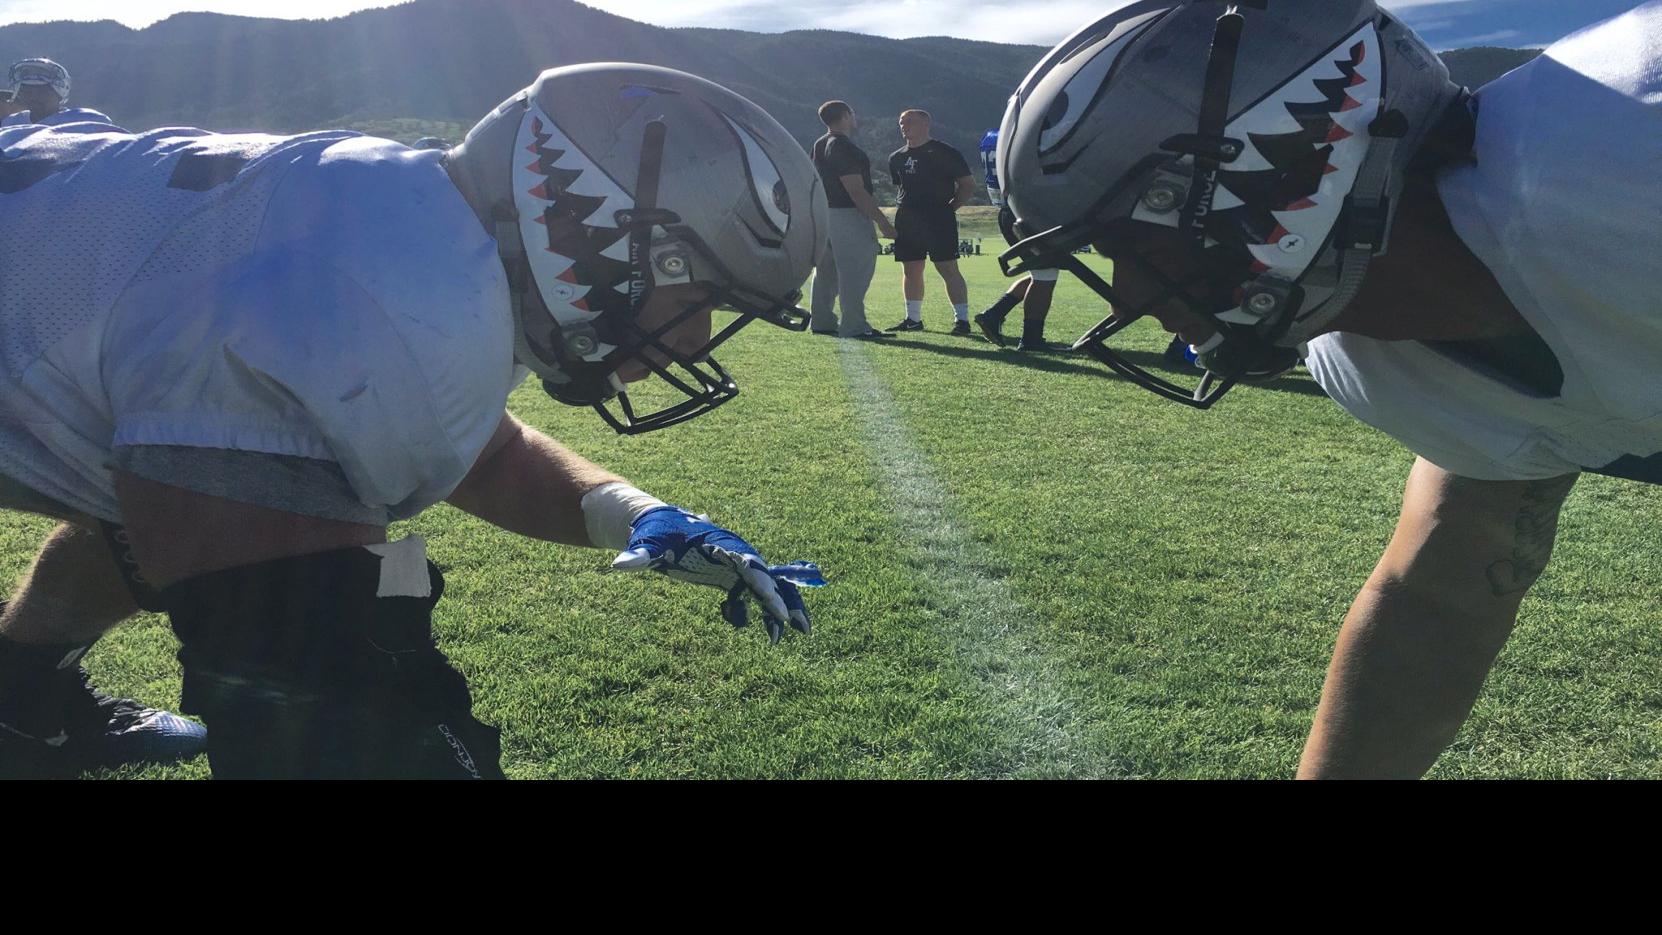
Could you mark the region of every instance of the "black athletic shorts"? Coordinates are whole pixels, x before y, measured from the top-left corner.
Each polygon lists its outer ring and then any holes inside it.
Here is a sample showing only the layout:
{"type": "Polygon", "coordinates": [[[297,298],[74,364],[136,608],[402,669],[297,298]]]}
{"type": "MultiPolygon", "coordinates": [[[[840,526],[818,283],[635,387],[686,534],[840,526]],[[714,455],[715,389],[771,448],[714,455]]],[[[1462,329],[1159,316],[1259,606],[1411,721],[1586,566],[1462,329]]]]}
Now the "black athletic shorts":
{"type": "Polygon", "coordinates": [[[895,225],[897,234],[894,251],[894,258],[900,262],[921,261],[927,259],[937,262],[953,261],[959,257],[959,236],[956,214],[952,212],[931,212],[909,211],[903,207],[897,212],[895,225]]]}

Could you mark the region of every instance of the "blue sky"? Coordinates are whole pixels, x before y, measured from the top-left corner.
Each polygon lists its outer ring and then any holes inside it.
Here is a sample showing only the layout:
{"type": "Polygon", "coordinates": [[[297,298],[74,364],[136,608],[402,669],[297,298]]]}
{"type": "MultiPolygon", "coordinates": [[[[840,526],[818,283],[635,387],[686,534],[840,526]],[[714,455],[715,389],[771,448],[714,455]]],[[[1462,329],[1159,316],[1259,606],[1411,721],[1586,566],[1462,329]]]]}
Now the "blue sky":
{"type": "MultiPolygon", "coordinates": [[[[591,5],[644,22],[676,26],[711,26],[771,31],[805,28],[829,28],[889,36],[946,35],[997,41],[1051,44],[1115,3],[1100,0],[587,0],[591,5]]],[[[1385,2],[1439,49],[1472,45],[1546,45],[1575,29],[1639,5],[1637,0],[1389,0],[1385,2]]],[[[143,26],[179,11],[205,10],[251,16],[314,18],[337,16],[362,8],[391,5],[383,0],[0,0],[0,24],[61,19],[115,19],[133,26],[143,26]]]]}

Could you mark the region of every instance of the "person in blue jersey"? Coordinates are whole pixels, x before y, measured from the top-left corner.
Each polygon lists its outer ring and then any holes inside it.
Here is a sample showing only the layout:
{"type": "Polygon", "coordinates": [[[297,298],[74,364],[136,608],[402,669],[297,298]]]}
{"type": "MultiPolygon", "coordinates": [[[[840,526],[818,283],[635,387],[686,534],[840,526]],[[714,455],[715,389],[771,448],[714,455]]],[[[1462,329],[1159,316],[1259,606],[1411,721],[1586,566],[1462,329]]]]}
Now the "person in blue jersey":
{"type": "Polygon", "coordinates": [[[1393,436],[1416,454],[1394,536],[1344,621],[1299,770],[1304,777],[1421,776],[1456,735],[1516,622],[1521,601],[1549,566],[1562,506],[1582,472],[1662,483],[1662,282],[1654,273],[1662,199],[1653,168],[1662,162],[1662,2],[1655,0],[1572,35],[1471,96],[1416,34],[1372,0],[1281,0],[1243,5],[1139,0],[1086,25],[1051,52],[1010,101],[998,144],[1007,200],[1032,235],[1004,255],[1007,271],[1059,264],[1106,298],[1113,312],[1080,343],[1085,352],[1161,397],[1205,410],[1240,382],[1287,368],[1305,345],[1310,374],[1351,415],[1393,436]],[[1203,375],[1192,389],[1151,374],[1115,347],[1121,330],[1150,316],[1193,348],[1203,375]],[[1110,282],[1069,257],[1071,249],[1090,243],[1115,262],[1110,282]]]}
{"type": "Polygon", "coordinates": [[[32,58],[22,60],[12,65],[7,74],[13,107],[0,121],[0,127],[28,124],[61,125],[76,122],[111,123],[106,115],[88,108],[69,108],[68,103],[72,81],[68,69],[50,59],[32,58]]]}
{"type": "Polygon", "coordinates": [[[770,638],[810,625],[798,587],[821,583],[812,564],[770,565],[739,535],[643,492],[506,413],[507,393],[529,373],[558,401],[591,409],[620,433],[651,433],[709,413],[735,398],[738,386],[712,353],[750,321],[805,331],[799,294],[824,239],[826,208],[812,164],[786,131],[752,103],[720,86],[671,69],[611,63],[553,69],[500,105],[451,150],[422,150],[341,131],[289,137],[170,129],[136,135],[103,123],[0,129],[0,377],[0,504],[62,519],[0,617],[0,768],[47,771],[207,751],[215,777],[502,777],[498,731],[473,717],[470,690],[432,640],[431,615],[445,584],[418,537],[388,542],[386,525],[444,500],[505,529],[541,540],[609,549],[618,571],[653,571],[722,590],[722,618],[743,627],[755,602],[770,638]],[[105,696],[89,684],[79,660],[100,635],[141,608],[166,612],[180,641],[184,707],[201,725],[105,696]],[[648,378],[664,385],[649,407],[627,388],[648,378]]]}

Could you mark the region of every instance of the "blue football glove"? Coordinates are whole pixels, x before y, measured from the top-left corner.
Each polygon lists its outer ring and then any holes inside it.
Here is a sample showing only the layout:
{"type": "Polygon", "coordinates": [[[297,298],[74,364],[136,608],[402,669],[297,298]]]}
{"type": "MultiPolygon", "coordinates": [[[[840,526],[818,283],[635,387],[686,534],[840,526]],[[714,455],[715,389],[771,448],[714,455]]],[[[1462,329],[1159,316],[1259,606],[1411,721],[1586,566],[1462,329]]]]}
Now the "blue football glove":
{"type": "Polygon", "coordinates": [[[768,567],[754,547],[732,532],[716,526],[707,519],[676,507],[664,506],[647,510],[634,520],[627,548],[613,560],[612,568],[623,571],[654,570],[678,580],[720,588],[727,594],[721,606],[722,618],[740,629],[750,622],[745,596],[752,596],[761,607],[770,642],[777,643],[786,624],[807,635],[812,625],[798,587],[823,587],[825,583],[816,564],[804,562],[768,567]]]}

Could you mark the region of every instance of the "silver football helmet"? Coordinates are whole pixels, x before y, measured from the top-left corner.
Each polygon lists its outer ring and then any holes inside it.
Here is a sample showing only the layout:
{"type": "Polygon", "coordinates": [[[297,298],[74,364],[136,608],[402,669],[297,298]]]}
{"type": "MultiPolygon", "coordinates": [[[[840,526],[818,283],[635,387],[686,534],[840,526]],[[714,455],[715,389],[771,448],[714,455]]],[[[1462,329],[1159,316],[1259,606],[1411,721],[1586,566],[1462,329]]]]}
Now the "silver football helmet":
{"type": "Polygon", "coordinates": [[[1010,274],[1045,265],[1067,267],[1115,306],[1115,313],[1082,338],[1077,346],[1157,394],[1205,409],[1234,385],[1321,331],[1357,295],[1372,257],[1385,250],[1393,214],[1392,195],[1425,142],[1465,112],[1465,94],[1421,38],[1370,0],[1140,0],[1121,7],[1065,39],[1030,73],[1010,102],[1001,128],[997,161],[1007,199],[1022,228],[1035,233],[1001,258],[1010,274]],[[1155,377],[1109,347],[1107,341],[1153,307],[1131,308],[1117,301],[1113,288],[1071,255],[1079,247],[1095,244],[1113,254],[1116,264],[1141,262],[1166,292],[1216,323],[1218,333],[1198,350],[1207,375],[1193,391],[1155,377]],[[1201,273],[1194,282],[1172,282],[1137,255],[1145,224],[1177,229],[1201,273]]]}
{"type": "Polygon", "coordinates": [[[444,159],[454,181],[496,239],[514,290],[517,360],[541,377],[548,392],[563,403],[592,406],[620,433],[648,432],[695,417],[734,397],[738,385],[709,354],[751,320],[759,319],[792,330],[806,330],[808,315],[797,304],[826,234],[827,209],[819,178],[803,148],[762,109],[730,90],[682,71],[636,64],[602,63],[551,69],[476,125],[444,159]],[[698,308],[648,333],[636,320],[654,286],[699,283],[736,316],[696,355],[677,354],[663,338],[698,308]],[[655,412],[637,414],[616,370],[631,360],[646,364],[684,398],[655,412]]]}

